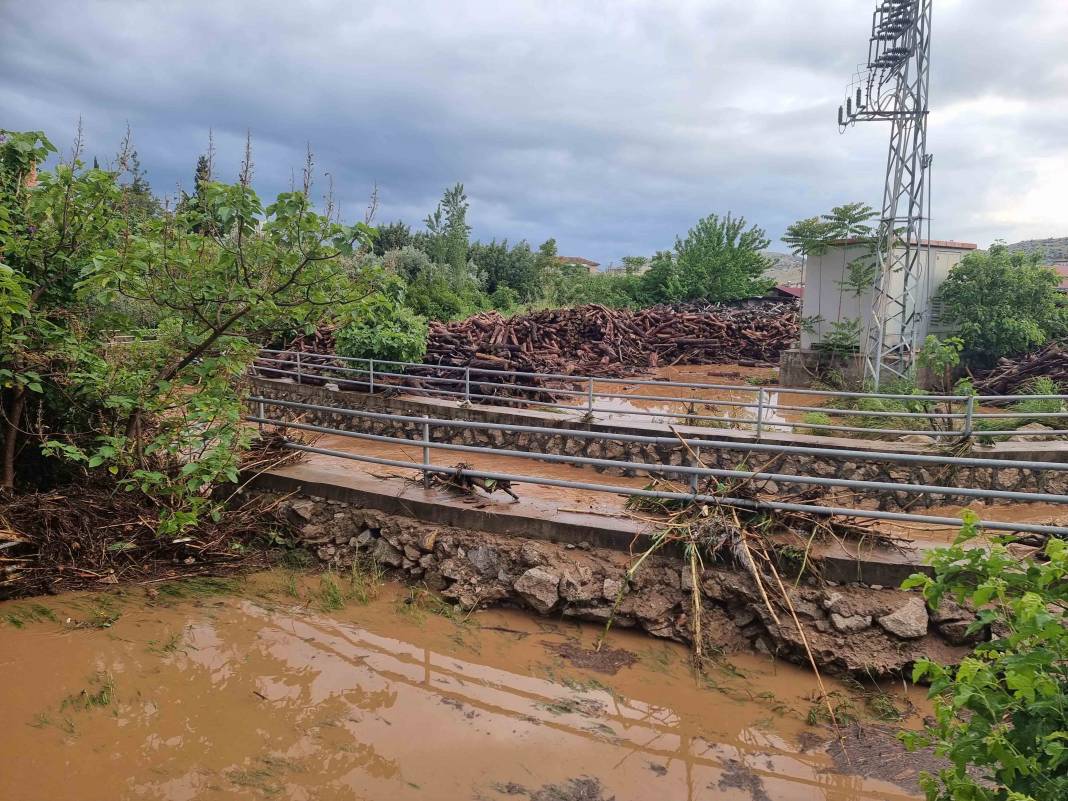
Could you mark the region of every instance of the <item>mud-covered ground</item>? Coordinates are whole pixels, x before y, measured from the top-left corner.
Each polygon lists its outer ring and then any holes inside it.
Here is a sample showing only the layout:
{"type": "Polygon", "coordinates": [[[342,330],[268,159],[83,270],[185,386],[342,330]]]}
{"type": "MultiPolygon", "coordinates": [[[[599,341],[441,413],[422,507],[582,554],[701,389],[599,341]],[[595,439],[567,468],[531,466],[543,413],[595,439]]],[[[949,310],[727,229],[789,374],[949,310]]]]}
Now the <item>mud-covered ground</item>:
{"type": "MultiPolygon", "coordinates": [[[[861,721],[836,740],[812,675],[766,656],[741,654],[709,664],[703,676],[695,676],[685,647],[614,629],[598,652],[599,627],[508,610],[462,611],[425,590],[384,583],[370,573],[307,575],[276,571],[241,580],[201,579],[0,604],[0,703],[6,724],[0,731],[0,798],[97,799],[478,799],[482,801],[606,801],[610,799],[894,800],[915,797],[915,769],[880,775],[864,766],[883,764],[897,747],[884,726],[917,726],[924,711],[922,693],[896,685],[882,688],[828,681],[839,719],[861,721]],[[863,734],[874,719],[904,718],[884,725],[870,747],[863,734]]],[[[899,767],[921,763],[898,758],[899,767]]]]}

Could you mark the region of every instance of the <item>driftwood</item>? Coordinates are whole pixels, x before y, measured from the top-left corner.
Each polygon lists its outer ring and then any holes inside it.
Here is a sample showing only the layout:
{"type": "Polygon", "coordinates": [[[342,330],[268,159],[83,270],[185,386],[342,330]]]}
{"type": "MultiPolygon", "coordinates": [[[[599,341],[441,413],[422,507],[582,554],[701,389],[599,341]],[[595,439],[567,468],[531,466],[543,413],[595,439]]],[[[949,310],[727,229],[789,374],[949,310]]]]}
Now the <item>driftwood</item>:
{"type": "Polygon", "coordinates": [[[1029,389],[1034,380],[1041,377],[1048,377],[1061,386],[1062,391],[1068,387],[1068,351],[1060,342],[1054,342],[1037,352],[1013,359],[1002,358],[994,368],[978,376],[974,382],[977,390],[983,395],[1011,395],[1029,389]]]}
{"type": "MultiPolygon", "coordinates": [[[[376,389],[396,384],[410,389],[465,391],[462,371],[441,368],[472,367],[470,391],[474,395],[512,396],[521,392],[527,400],[553,402],[553,390],[574,387],[575,381],[522,376],[496,376],[479,370],[617,378],[659,366],[705,364],[773,365],[783,350],[796,342],[799,334],[799,311],[793,303],[763,303],[746,306],[682,305],[658,306],[638,311],[618,310],[594,304],[579,307],[539,311],[506,318],[496,312],[482,313],[454,323],[430,323],[424,368],[409,369],[404,377],[381,375],[391,370],[377,366],[376,389]],[[526,388],[515,391],[507,384],[526,388]]],[[[333,330],[323,329],[288,343],[285,364],[256,363],[262,374],[284,376],[280,370],[293,371],[299,351],[303,369],[324,378],[305,378],[305,383],[335,382],[341,389],[368,390],[370,382],[366,376],[321,369],[342,364],[333,358],[333,330]]]]}

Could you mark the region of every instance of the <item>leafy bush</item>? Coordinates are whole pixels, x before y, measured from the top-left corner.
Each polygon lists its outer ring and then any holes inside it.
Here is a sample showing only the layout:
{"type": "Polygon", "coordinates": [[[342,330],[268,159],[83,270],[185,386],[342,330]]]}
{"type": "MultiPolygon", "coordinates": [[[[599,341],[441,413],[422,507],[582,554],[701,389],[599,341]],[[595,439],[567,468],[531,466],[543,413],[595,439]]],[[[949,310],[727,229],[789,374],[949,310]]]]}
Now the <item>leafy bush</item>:
{"type": "MultiPolygon", "coordinates": [[[[805,424],[812,426],[823,426],[832,425],[832,420],[826,413],[820,412],[808,412],[803,415],[802,420],[805,424]]],[[[826,435],[827,431],[823,429],[802,429],[801,433],[817,435],[826,435]]]]}
{"type": "Polygon", "coordinates": [[[427,320],[406,307],[402,301],[402,295],[396,283],[389,283],[382,292],[376,293],[365,299],[359,308],[349,313],[346,323],[340,327],[336,334],[335,347],[339,355],[356,358],[368,358],[406,362],[421,362],[426,352],[427,320]]]}
{"type": "Polygon", "coordinates": [[[1010,252],[1002,245],[995,245],[987,252],[971,253],[952,269],[938,292],[945,305],[945,318],[957,326],[957,333],[963,343],[965,360],[976,366],[988,366],[1001,357],[1018,355],[1037,348],[1065,331],[1065,309],[1058,290],[1059,278],[1053,270],[1040,264],[1037,257],[1010,252]]]}
{"type": "Polygon", "coordinates": [[[979,532],[976,515],[966,511],[964,526],[952,546],[928,552],[935,577],[917,574],[905,581],[905,588],[921,588],[930,607],[937,608],[945,597],[980,610],[969,632],[990,631],[991,640],[982,643],[957,666],[945,666],[923,658],[916,663],[913,679],[930,681],[930,694],[935,706],[935,720],[923,732],[900,735],[909,748],[932,747],[952,764],[935,776],[924,776],[923,783],[928,801],[1062,801],[1068,797],[1068,542],[1050,537],[1040,557],[1021,559],[1006,547],[1007,538],[996,539],[993,545],[971,547],[979,532]]]}

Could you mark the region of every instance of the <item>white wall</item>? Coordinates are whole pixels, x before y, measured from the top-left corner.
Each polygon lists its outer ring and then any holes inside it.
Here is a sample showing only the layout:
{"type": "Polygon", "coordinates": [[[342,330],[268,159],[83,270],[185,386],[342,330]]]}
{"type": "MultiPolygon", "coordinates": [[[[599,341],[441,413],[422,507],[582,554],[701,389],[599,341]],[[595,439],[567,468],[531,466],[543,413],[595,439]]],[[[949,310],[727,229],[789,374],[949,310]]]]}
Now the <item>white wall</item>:
{"type": "MultiPolygon", "coordinates": [[[[862,337],[871,315],[872,293],[870,289],[857,296],[851,288],[843,288],[841,284],[847,276],[850,262],[867,256],[868,248],[862,245],[834,246],[822,255],[809,257],[806,268],[802,317],[806,318],[823,317],[822,321],[816,324],[813,332],[803,330],[801,336],[801,348],[808,349],[821,342],[832,330],[832,323],[859,318],[862,337]]],[[[916,288],[916,296],[921,315],[918,341],[922,342],[928,332],[931,320],[931,300],[949,272],[972,248],[943,247],[932,244],[930,251],[931,268],[927,285],[916,288]]],[[[891,288],[900,289],[903,275],[896,273],[891,278],[891,288]]],[[[928,263],[928,248],[922,247],[919,254],[920,265],[928,263]]],[[[936,325],[929,330],[940,333],[945,332],[945,327],[936,325]]]]}

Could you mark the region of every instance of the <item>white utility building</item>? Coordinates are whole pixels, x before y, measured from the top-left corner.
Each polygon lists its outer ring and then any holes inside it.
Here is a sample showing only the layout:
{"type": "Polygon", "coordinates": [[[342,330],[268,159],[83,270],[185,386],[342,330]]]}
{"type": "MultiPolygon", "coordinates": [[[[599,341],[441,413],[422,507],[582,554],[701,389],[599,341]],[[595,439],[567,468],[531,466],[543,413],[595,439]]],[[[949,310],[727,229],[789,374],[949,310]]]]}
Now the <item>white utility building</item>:
{"type": "MultiPolygon", "coordinates": [[[[871,315],[873,299],[872,281],[877,260],[867,240],[843,240],[834,243],[822,254],[808,256],[805,269],[800,348],[783,353],[781,382],[787,386],[802,386],[811,382],[812,374],[826,364],[826,346],[829,337],[845,335],[851,330],[859,334],[858,345],[862,345],[871,315]]],[[[968,253],[976,249],[976,244],[955,241],[925,240],[920,243],[918,253],[919,263],[927,277],[924,285],[916,288],[915,293],[918,314],[917,347],[921,346],[927,335],[947,333],[949,329],[941,319],[937,291],[951,269],[968,253]]],[[[842,355],[835,367],[852,378],[855,369],[862,375],[862,357],[858,354],[855,360],[842,355]]],[[[891,275],[890,294],[901,296],[902,274],[891,275]]],[[[887,345],[894,344],[892,332],[887,332],[887,345]]]]}

